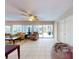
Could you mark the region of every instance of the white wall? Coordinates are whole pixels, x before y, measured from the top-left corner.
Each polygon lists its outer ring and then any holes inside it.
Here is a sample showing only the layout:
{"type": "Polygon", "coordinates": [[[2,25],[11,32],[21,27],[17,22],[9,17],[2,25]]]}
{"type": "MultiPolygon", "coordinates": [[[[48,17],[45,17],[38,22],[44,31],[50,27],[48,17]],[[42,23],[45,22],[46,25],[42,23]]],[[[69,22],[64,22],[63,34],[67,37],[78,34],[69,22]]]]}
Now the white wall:
{"type": "Polygon", "coordinates": [[[57,39],[62,42],[69,43],[67,44],[73,45],[73,15],[71,15],[59,21],[58,22],[57,33],[58,33],[57,37],[59,37],[57,39]]]}

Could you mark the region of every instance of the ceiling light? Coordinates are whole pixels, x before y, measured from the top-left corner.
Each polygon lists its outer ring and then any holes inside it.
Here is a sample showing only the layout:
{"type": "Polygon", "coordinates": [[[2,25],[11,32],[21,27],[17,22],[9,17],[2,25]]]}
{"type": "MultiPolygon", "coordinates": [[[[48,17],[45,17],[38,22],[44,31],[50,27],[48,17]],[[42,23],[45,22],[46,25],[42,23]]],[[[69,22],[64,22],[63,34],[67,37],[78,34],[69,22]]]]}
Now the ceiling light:
{"type": "Polygon", "coordinates": [[[29,21],[36,21],[37,20],[36,16],[30,16],[29,21]]]}

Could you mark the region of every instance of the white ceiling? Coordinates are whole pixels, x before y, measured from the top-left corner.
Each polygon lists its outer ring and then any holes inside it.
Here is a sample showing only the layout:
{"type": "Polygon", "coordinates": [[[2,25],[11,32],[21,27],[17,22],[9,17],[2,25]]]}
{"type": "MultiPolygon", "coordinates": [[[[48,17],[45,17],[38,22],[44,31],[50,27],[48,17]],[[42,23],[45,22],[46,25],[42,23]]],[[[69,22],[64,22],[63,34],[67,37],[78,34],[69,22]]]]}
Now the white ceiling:
{"type": "Polygon", "coordinates": [[[64,11],[66,11],[73,6],[73,1],[71,0],[5,0],[6,5],[5,3],[6,8],[5,12],[6,10],[6,21],[21,21],[19,20],[23,21],[28,20],[28,19],[27,15],[26,17],[22,15],[21,16],[22,12],[17,9],[16,6],[17,6],[22,9],[29,11],[33,14],[37,16],[38,16],[39,20],[42,21],[52,21],[59,18],[61,16],[66,12],[64,11]]]}

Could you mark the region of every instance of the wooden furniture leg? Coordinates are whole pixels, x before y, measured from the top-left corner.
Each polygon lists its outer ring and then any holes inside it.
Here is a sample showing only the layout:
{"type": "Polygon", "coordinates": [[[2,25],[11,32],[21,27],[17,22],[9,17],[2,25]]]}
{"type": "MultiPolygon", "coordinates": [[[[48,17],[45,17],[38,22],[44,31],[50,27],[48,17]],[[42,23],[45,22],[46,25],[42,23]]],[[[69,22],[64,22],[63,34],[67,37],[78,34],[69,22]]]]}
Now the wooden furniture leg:
{"type": "Polygon", "coordinates": [[[8,59],[8,55],[6,55],[6,59],[8,59]]]}
{"type": "Polygon", "coordinates": [[[17,49],[18,55],[18,59],[20,59],[20,47],[19,45],[17,49]]]}

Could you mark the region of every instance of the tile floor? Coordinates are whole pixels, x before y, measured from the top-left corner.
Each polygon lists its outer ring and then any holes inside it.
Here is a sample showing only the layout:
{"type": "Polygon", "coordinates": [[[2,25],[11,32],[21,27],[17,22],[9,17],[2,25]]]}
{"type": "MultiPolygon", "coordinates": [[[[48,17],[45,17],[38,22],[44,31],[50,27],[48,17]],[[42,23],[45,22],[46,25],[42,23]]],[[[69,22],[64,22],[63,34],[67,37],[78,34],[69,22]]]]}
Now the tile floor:
{"type": "MultiPolygon", "coordinates": [[[[21,59],[51,59],[51,52],[52,46],[53,46],[55,42],[54,39],[50,38],[45,39],[47,38],[40,38],[36,41],[25,40],[24,42],[20,42],[20,52],[21,50],[20,54],[21,52],[20,56],[21,54],[21,59]]],[[[18,59],[17,54],[17,50],[15,50],[15,51],[10,54],[9,53],[8,59],[18,59]]],[[[18,44],[19,44],[19,43],[18,42],[18,44]]]]}

